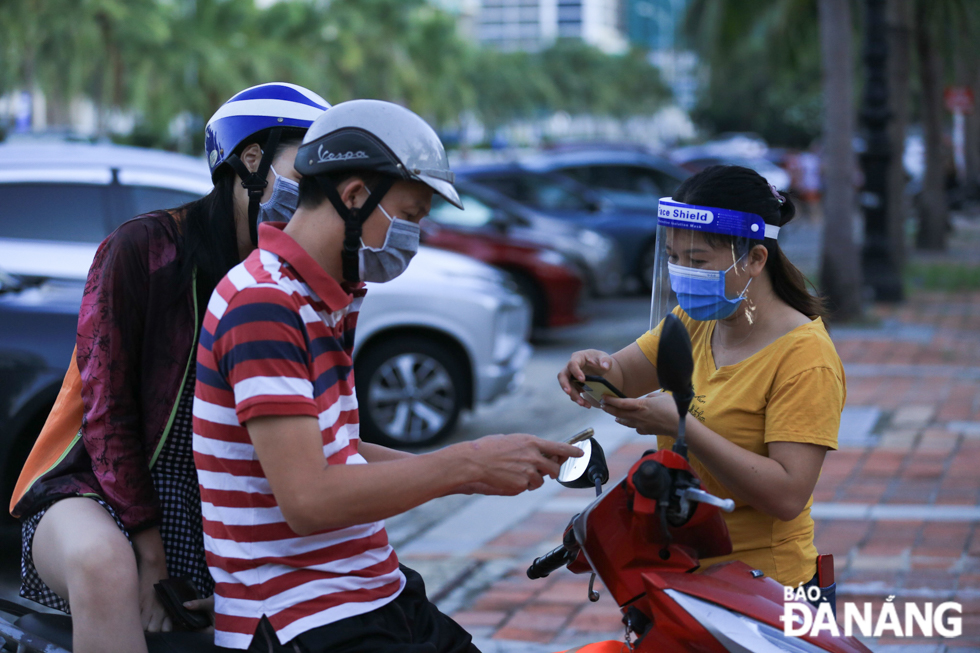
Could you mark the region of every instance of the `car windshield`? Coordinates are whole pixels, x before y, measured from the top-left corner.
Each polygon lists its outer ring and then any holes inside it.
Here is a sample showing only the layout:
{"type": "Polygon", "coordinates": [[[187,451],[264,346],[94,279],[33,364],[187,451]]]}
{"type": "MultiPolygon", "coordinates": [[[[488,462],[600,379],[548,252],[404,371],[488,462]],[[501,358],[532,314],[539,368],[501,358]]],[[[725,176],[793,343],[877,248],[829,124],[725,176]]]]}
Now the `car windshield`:
{"type": "Polygon", "coordinates": [[[439,224],[450,226],[473,228],[485,226],[493,219],[494,210],[489,206],[471,195],[461,193],[460,197],[464,206],[462,210],[450,204],[439,196],[434,197],[428,218],[439,224]]]}
{"type": "Polygon", "coordinates": [[[0,196],[2,200],[0,212],[0,238],[8,238],[93,243],[100,243],[107,234],[105,219],[105,186],[73,183],[13,183],[0,185],[0,196]]]}
{"type": "Polygon", "coordinates": [[[523,171],[513,174],[480,176],[477,181],[523,204],[546,211],[590,211],[589,202],[583,197],[575,193],[559,181],[548,176],[523,171]]]}
{"type": "Polygon", "coordinates": [[[175,208],[199,198],[197,194],[179,190],[145,186],[132,186],[128,188],[133,204],[133,215],[140,215],[152,211],[175,208]]]}
{"type": "Polygon", "coordinates": [[[652,167],[636,165],[618,165],[604,164],[578,166],[562,169],[562,173],[589,187],[597,189],[608,199],[617,205],[631,208],[655,210],[659,198],[673,194],[682,180],[652,167]]]}

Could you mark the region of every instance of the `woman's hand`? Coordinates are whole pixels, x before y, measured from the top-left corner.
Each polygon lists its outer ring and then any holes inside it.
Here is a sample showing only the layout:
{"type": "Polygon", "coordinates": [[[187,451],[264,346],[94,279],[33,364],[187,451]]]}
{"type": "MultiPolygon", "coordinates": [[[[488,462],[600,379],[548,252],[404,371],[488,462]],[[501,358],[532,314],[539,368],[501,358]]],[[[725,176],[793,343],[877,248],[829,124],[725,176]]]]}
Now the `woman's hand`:
{"type": "Polygon", "coordinates": [[[678,428],[678,415],[676,405],[671,395],[664,393],[650,395],[633,399],[604,396],[602,407],[604,411],[616,417],[616,422],[633,429],[642,435],[658,435],[676,437],[678,428]]]}
{"type": "Polygon", "coordinates": [[[613,368],[613,358],[600,350],[590,349],[573,353],[568,363],[558,374],[558,380],[562,389],[570,398],[574,402],[586,408],[591,408],[591,404],[584,398],[572,382],[573,379],[585,383],[585,375],[592,375],[603,376],[613,368]]]}
{"type": "Polygon", "coordinates": [[[166,559],[162,541],[158,527],[150,527],[135,533],[132,538],[137,557],[139,584],[139,600],[141,621],[144,632],[170,632],[173,628],[172,621],[157,598],[154,585],[161,580],[169,577],[166,566],[166,559]]]}
{"type": "Polygon", "coordinates": [[[149,632],[169,632],[173,630],[172,621],[157,597],[153,586],[161,580],[168,578],[168,575],[165,564],[161,566],[146,564],[140,564],[138,568],[139,572],[139,594],[141,623],[144,631],[149,632]]]}
{"type": "MultiPolygon", "coordinates": [[[[210,596],[202,599],[198,599],[184,602],[182,606],[188,610],[195,611],[208,612],[211,623],[215,624],[215,606],[214,595],[210,596]]],[[[213,626],[201,629],[201,632],[213,632],[213,626]]]]}

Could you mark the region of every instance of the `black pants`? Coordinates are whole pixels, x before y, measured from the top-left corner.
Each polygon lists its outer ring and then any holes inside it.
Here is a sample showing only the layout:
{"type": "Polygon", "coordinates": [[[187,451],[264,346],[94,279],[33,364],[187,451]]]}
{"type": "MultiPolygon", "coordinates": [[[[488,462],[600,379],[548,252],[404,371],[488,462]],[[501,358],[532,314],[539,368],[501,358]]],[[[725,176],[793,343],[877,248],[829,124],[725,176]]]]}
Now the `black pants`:
{"type": "Polygon", "coordinates": [[[821,596],[815,601],[808,601],[816,608],[823,602],[830,603],[833,615],[836,621],[837,616],[836,595],[836,582],[825,588],[819,587],[817,574],[813,578],[804,585],[805,588],[816,587],[820,590],[821,596]]]}
{"type": "Polygon", "coordinates": [[[255,653],[481,653],[472,643],[472,638],[464,629],[437,609],[426,597],[424,583],[420,575],[412,569],[400,566],[408,581],[404,590],[394,601],[376,610],[307,631],[285,645],[280,644],[269,622],[263,617],[247,652],[255,653]]]}

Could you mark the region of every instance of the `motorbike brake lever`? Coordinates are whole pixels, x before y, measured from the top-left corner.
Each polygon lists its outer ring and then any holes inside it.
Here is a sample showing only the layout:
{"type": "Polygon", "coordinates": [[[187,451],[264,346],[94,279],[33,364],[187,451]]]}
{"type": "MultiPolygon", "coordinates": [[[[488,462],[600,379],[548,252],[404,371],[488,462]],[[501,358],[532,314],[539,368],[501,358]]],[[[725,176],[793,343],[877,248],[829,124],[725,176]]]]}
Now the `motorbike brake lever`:
{"type": "Polygon", "coordinates": [[[702,490],[694,488],[686,488],[677,491],[677,495],[684,499],[704,503],[715,506],[726,512],[732,512],[736,506],[732,499],[722,499],[702,490]]]}
{"type": "Polygon", "coordinates": [[[593,572],[590,578],[588,590],[588,597],[591,602],[596,602],[600,599],[600,595],[598,591],[594,590],[594,584],[596,577],[596,573],[593,572]]]}

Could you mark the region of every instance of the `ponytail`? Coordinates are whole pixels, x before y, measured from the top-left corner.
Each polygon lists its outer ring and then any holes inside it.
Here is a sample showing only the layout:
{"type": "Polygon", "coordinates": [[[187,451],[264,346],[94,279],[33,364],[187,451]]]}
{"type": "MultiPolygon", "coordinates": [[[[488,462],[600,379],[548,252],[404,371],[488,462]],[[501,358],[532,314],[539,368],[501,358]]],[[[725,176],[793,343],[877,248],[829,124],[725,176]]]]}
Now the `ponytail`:
{"type": "MultiPolygon", "coordinates": [[[[797,212],[790,197],[775,193],[764,178],[755,171],[741,166],[715,165],[707,168],[684,181],[674,193],[673,199],[680,202],[747,212],[757,214],[768,224],[781,227],[790,222],[797,212]]],[[[826,318],[827,312],[823,298],[809,292],[807,279],[787,258],[775,239],[765,239],[762,243],[769,253],[764,270],[768,273],[774,293],[784,302],[796,310],[811,318],[826,318]]],[[[703,232],[710,246],[725,243],[735,246],[741,255],[759,241],[703,232]]]]}
{"type": "MultiPolygon", "coordinates": [[[[773,290],[780,299],[796,310],[811,318],[819,317],[827,318],[827,311],[824,299],[818,295],[810,293],[807,287],[808,281],[801,271],[789,261],[776,240],[767,238],[763,243],[769,254],[765,267],[769,275],[773,290]]],[[[772,223],[781,227],[791,221],[795,215],[795,207],[791,198],[787,195],[783,195],[783,202],[779,210],[779,223],[772,223]]]]}
{"type": "Polygon", "coordinates": [[[181,285],[185,292],[189,289],[196,269],[199,300],[207,301],[217,284],[240,261],[234,215],[234,187],[237,176],[228,165],[216,171],[213,190],[206,196],[183,205],[177,212],[183,212],[182,224],[183,248],[180,272],[181,285]]]}
{"type": "MultiPolygon", "coordinates": [[[[208,195],[183,205],[176,212],[183,213],[182,222],[183,251],[180,272],[182,293],[189,290],[196,270],[197,282],[196,291],[200,300],[207,302],[216,286],[227,273],[241,261],[239,250],[235,218],[234,191],[239,179],[238,175],[230,165],[220,165],[212,176],[214,187],[208,195]]],[[[301,144],[306,130],[297,128],[283,128],[274,155],[278,156],[287,147],[301,144]]],[[[236,147],[235,153],[240,154],[251,143],[264,144],[268,135],[268,129],[251,135],[236,147]]]]}

